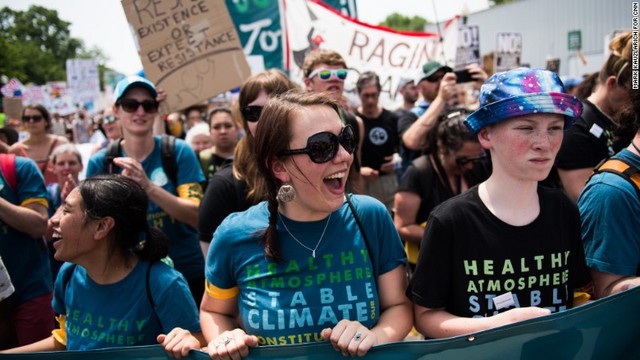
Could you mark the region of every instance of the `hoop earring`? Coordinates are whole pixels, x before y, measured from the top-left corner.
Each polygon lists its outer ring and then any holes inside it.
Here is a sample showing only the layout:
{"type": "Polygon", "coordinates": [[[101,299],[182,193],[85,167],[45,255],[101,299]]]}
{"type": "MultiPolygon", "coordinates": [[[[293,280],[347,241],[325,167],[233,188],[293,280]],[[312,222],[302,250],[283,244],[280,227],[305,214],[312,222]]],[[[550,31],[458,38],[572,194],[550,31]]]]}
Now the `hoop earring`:
{"type": "Polygon", "coordinates": [[[283,184],[279,189],[277,195],[277,199],[282,202],[290,202],[294,200],[296,196],[296,192],[294,188],[291,185],[287,184],[283,184]]]}

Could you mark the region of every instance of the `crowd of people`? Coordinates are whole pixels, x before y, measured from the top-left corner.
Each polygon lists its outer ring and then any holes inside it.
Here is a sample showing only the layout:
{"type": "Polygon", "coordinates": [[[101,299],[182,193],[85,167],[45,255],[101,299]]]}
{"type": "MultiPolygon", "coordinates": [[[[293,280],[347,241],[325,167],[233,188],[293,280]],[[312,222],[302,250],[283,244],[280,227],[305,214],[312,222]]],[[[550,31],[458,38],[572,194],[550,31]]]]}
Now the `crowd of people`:
{"type": "Polygon", "coordinates": [[[519,68],[493,74],[475,63],[466,67],[471,81],[461,84],[451,68],[432,60],[423,65],[419,76],[402,78],[396,91],[404,101],[399,109],[385,109],[380,103],[381,83],[375,71],[361,72],[355,88],[360,104],[351,107],[343,93],[349,68],[340,54],[330,50],[312,50],[304,60],[301,87],[274,68],[252,75],[241,87],[236,101],[227,107],[198,106],[162,117],[157,113],[166,93],[141,76],[127,76],[116,85],[113,105],[87,124],[85,113],[67,126],[40,105],[25,106],[20,121],[26,136],[22,141],[10,131],[0,134],[0,319],[0,348],[7,352],[99,349],[108,347],[161,344],[172,357],[182,358],[192,349],[203,349],[214,359],[245,358],[253,347],[327,341],[344,356],[363,356],[375,345],[404,340],[411,330],[428,339],[467,334],[561,311],[640,285],[640,119],[640,95],[631,86],[631,33],[623,33],[610,42],[610,55],[600,71],[568,92],[557,73],[541,69],[519,68]],[[86,162],[74,144],[86,142],[98,131],[103,134],[86,162]],[[82,180],[83,163],[89,164],[82,180]]]}

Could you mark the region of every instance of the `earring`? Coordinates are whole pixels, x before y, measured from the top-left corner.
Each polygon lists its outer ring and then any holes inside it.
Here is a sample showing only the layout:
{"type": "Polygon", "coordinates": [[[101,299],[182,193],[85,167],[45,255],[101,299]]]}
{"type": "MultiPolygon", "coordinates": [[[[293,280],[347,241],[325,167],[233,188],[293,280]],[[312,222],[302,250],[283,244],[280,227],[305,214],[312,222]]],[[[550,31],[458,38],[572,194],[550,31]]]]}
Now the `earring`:
{"type": "Polygon", "coordinates": [[[277,199],[282,202],[290,202],[294,200],[296,196],[296,192],[294,188],[290,185],[288,184],[284,184],[278,189],[277,199]]]}

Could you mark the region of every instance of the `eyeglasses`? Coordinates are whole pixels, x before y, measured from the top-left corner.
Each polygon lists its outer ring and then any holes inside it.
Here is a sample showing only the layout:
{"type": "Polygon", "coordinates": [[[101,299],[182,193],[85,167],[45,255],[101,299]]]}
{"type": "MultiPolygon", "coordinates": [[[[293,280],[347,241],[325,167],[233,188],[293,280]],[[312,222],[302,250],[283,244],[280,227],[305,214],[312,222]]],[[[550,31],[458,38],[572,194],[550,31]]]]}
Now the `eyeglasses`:
{"type": "Polygon", "coordinates": [[[154,100],[145,100],[141,102],[134,99],[125,98],[117,101],[115,104],[121,106],[124,111],[129,113],[133,113],[137,111],[141,105],[146,113],[155,113],[158,111],[159,103],[154,100]]]}
{"type": "Polygon", "coordinates": [[[263,106],[251,105],[243,107],[240,110],[243,117],[246,121],[251,122],[257,122],[260,116],[263,106]]]}
{"type": "Polygon", "coordinates": [[[35,122],[39,122],[43,120],[44,119],[42,115],[33,115],[31,116],[27,115],[23,115],[21,119],[24,122],[28,122],[32,121],[35,122]]]}
{"type": "Polygon", "coordinates": [[[486,154],[482,154],[482,155],[475,157],[457,157],[456,156],[455,161],[458,166],[464,166],[469,163],[475,163],[483,160],[487,158],[486,154]]]}
{"type": "Polygon", "coordinates": [[[311,72],[308,77],[310,79],[317,75],[319,80],[324,81],[328,81],[332,78],[334,78],[341,81],[345,80],[348,74],[348,69],[326,69],[320,68],[311,72]]]}
{"type": "Polygon", "coordinates": [[[355,149],[355,142],[353,129],[350,125],[346,125],[341,131],[338,136],[330,132],[321,132],[310,136],[307,140],[307,145],[305,148],[299,149],[288,150],[281,153],[280,156],[284,156],[302,154],[307,154],[312,162],[320,164],[328,162],[335,157],[338,152],[340,144],[351,155],[355,149]]]}
{"type": "Polygon", "coordinates": [[[104,123],[111,123],[116,121],[118,119],[113,115],[109,115],[107,116],[103,116],[102,121],[104,123]]]}

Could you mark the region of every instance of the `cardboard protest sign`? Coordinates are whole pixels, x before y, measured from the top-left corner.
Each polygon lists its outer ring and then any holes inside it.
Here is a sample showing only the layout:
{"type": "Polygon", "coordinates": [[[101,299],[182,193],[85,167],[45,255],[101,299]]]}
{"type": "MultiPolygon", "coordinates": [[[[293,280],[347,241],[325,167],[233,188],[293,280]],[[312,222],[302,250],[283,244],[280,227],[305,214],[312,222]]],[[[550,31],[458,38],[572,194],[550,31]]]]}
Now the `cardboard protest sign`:
{"type": "Polygon", "coordinates": [[[23,106],[21,98],[3,98],[3,108],[6,115],[7,119],[20,119],[22,114],[22,110],[23,106]]]}
{"type": "Polygon", "coordinates": [[[522,50],[522,35],[519,33],[496,33],[496,45],[494,69],[495,72],[501,72],[516,68],[520,66],[520,62],[522,50]]]}
{"type": "Polygon", "coordinates": [[[558,58],[551,58],[546,60],[546,69],[553,72],[558,73],[559,73],[560,61],[560,59],[558,58]]]}
{"type": "Polygon", "coordinates": [[[482,63],[480,59],[479,32],[479,27],[476,25],[463,25],[459,27],[458,32],[456,55],[456,59],[454,69],[457,70],[464,69],[466,65],[475,64],[481,65],[482,63]]]}
{"type": "Polygon", "coordinates": [[[166,92],[167,98],[162,103],[161,114],[180,110],[241,85],[250,74],[249,68],[236,31],[223,0],[196,0],[187,2],[172,0],[143,1],[139,0],[123,0],[122,4],[136,42],[146,77],[166,92]]]}

